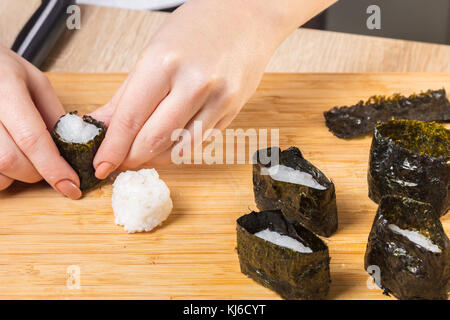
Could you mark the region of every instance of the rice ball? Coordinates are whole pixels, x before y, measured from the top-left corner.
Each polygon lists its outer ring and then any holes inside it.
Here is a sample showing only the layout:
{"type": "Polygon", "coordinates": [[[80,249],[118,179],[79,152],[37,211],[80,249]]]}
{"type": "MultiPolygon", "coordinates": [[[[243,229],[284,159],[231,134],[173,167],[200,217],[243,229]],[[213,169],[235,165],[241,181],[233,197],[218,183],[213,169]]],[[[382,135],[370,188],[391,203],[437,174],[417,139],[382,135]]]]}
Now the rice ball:
{"type": "Polygon", "coordinates": [[[113,184],[112,205],[115,217],[115,224],[123,226],[129,233],[149,231],[161,224],[171,213],[173,206],[170,196],[170,191],[166,184],[160,179],[156,169],[142,169],[138,171],[126,171],[118,175],[113,184]]]}
{"type": "Polygon", "coordinates": [[[95,138],[101,132],[101,128],[95,125],[84,120],[75,113],[68,113],[61,117],[55,129],[56,132],[61,138],[64,142],[73,143],[87,143],[95,138]]]}

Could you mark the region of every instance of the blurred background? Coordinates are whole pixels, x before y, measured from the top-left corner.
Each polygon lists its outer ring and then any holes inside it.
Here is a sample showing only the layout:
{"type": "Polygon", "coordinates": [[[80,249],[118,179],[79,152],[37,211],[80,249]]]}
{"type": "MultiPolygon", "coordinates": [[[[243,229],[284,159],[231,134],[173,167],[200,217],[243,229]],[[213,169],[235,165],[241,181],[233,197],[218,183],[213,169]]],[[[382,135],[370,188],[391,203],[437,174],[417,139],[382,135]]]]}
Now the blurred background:
{"type": "Polygon", "coordinates": [[[307,27],[318,29],[384,37],[445,44],[450,44],[450,0],[340,0],[340,1],[305,25],[307,27]],[[381,30],[369,30],[366,26],[367,15],[363,14],[369,5],[378,5],[381,10],[381,30]]]}
{"type": "MultiPolygon", "coordinates": [[[[450,0],[340,0],[334,5],[293,32],[277,49],[267,67],[266,72],[446,72],[450,72],[450,0]],[[367,27],[367,21],[371,15],[366,12],[370,5],[377,5],[381,11],[381,28],[372,30],[367,27]]],[[[36,63],[41,70],[56,72],[128,72],[133,66],[142,51],[170,14],[184,0],[43,0],[49,7],[51,3],[78,2],[81,19],[81,29],[68,29],[64,24],[68,16],[65,9],[59,11],[59,18],[40,27],[38,33],[33,35],[31,26],[24,28],[30,21],[38,21],[36,14],[43,5],[41,0],[0,0],[0,45],[11,48],[16,41],[17,47],[24,47],[25,40],[31,33],[33,40],[28,47],[35,57],[42,57],[41,63],[36,63]]]]}
{"type": "MultiPolygon", "coordinates": [[[[303,26],[309,28],[367,35],[444,44],[450,44],[450,0],[340,0],[339,2],[303,26]],[[382,15],[382,30],[369,30],[366,26],[367,15],[363,14],[370,5],[379,5],[382,15]]],[[[170,12],[175,10],[184,0],[136,0],[132,1],[126,0],[83,0],[84,3],[96,4],[133,9],[143,8],[170,12]]]]}

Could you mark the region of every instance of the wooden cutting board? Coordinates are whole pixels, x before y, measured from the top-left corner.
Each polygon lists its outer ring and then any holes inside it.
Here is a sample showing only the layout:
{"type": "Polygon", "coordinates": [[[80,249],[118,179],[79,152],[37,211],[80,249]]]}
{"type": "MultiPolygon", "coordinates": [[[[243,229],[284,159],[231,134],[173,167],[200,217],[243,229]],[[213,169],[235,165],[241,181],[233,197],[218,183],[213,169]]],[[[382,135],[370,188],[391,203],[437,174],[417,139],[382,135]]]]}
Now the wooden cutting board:
{"type": "MultiPolygon", "coordinates": [[[[37,298],[76,299],[80,298],[177,299],[278,299],[277,295],[241,274],[235,249],[236,244],[235,219],[256,208],[253,199],[250,164],[242,165],[168,165],[157,169],[170,188],[174,205],[174,211],[164,225],[149,233],[129,234],[115,224],[111,205],[112,179],[80,200],[72,201],[59,195],[44,183],[29,185],[16,183],[8,190],[0,193],[0,298],[37,298]],[[73,281],[72,270],[79,271],[81,282],[73,281]]],[[[366,175],[371,137],[348,140],[338,139],[330,133],[324,123],[323,112],[336,105],[352,104],[373,94],[410,93],[424,89],[450,88],[450,74],[266,74],[257,92],[232,124],[231,128],[279,128],[281,148],[297,145],[309,160],[321,169],[336,184],[339,225],[337,233],[327,239],[331,257],[331,283],[330,299],[387,299],[379,289],[367,289],[368,276],[363,267],[363,259],[368,235],[377,207],[367,196],[366,175]]],[[[91,111],[108,101],[125,77],[121,74],[48,74],[66,110],[91,111]]],[[[450,214],[441,219],[448,234],[450,230],[450,214]]]]}

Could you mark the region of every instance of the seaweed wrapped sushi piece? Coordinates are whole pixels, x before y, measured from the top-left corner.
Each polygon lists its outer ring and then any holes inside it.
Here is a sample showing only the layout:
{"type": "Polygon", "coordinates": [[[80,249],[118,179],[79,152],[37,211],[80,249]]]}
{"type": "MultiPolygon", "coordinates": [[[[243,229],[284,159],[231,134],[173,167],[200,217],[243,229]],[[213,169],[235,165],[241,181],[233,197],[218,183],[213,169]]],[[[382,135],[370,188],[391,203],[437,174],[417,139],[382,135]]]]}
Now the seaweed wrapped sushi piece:
{"type": "Polygon", "coordinates": [[[369,197],[378,204],[384,195],[391,194],[405,196],[420,201],[430,203],[440,217],[448,211],[450,203],[450,196],[449,192],[450,182],[450,131],[438,124],[418,121],[394,120],[389,122],[378,124],[374,131],[370,154],[368,175],[369,197]]]}
{"type": "Polygon", "coordinates": [[[298,222],[317,234],[328,237],[336,231],[338,226],[335,186],[323,173],[304,158],[300,150],[294,146],[282,151],[277,147],[258,150],[255,154],[253,168],[253,186],[256,205],[259,210],[269,210],[280,209],[289,220],[298,222]],[[265,159],[278,159],[277,163],[269,162],[265,159]]]}
{"type": "Polygon", "coordinates": [[[55,125],[52,132],[52,136],[63,158],[69,163],[79,176],[80,180],[80,189],[83,191],[91,188],[101,182],[95,176],[95,170],[93,167],[93,160],[98,149],[105,136],[106,130],[105,124],[86,115],[80,118],[75,111],[62,116],[55,125]]]}
{"type": "Polygon", "coordinates": [[[377,284],[383,289],[386,294],[391,294],[400,299],[447,299],[449,289],[450,269],[450,242],[441,224],[434,211],[433,207],[428,204],[408,198],[396,196],[386,196],[381,201],[370,232],[365,257],[365,268],[370,273],[378,272],[378,274],[371,274],[377,284]]]}
{"type": "Polygon", "coordinates": [[[322,299],[326,297],[329,291],[330,277],[329,264],[330,260],[328,248],[323,241],[301,225],[289,222],[279,210],[271,211],[253,212],[237,219],[237,250],[240,262],[241,272],[248,276],[260,284],[276,292],[284,299],[322,299]]]}
{"type": "Polygon", "coordinates": [[[396,94],[388,97],[384,96],[372,96],[366,102],[362,101],[352,106],[336,107],[324,113],[326,124],[330,131],[335,135],[341,138],[350,138],[364,135],[372,132],[378,121],[385,122],[392,119],[399,119],[429,121],[450,121],[450,104],[446,96],[445,88],[440,90],[430,90],[407,97],[396,94]]]}

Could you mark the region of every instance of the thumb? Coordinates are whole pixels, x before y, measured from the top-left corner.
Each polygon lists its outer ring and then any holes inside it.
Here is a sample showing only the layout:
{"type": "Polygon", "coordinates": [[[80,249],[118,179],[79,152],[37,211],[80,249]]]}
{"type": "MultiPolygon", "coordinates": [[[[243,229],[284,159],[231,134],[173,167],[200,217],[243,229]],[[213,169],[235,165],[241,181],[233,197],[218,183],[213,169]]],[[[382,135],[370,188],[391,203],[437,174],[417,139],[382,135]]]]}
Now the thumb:
{"type": "Polygon", "coordinates": [[[129,78],[128,76],[127,78],[121,85],[114,95],[108,103],[89,114],[88,115],[99,121],[102,121],[108,128],[118,102],[124,93],[128,85],[130,76],[129,78]]]}
{"type": "Polygon", "coordinates": [[[111,102],[108,102],[108,103],[89,114],[88,115],[95,119],[95,120],[103,122],[108,127],[114,112],[115,108],[111,102]]]}

